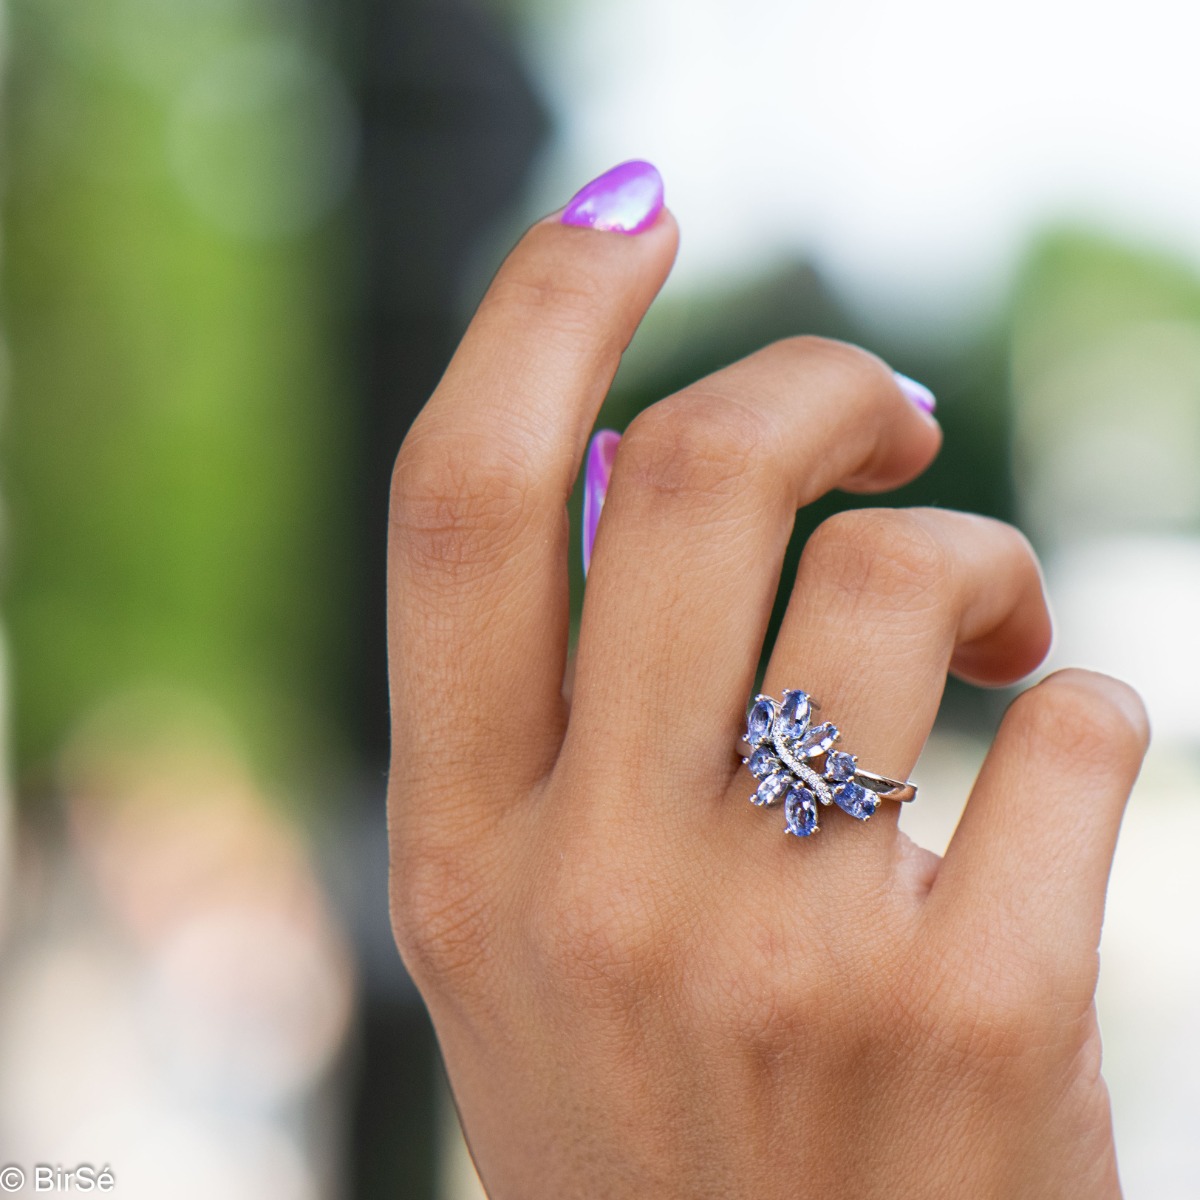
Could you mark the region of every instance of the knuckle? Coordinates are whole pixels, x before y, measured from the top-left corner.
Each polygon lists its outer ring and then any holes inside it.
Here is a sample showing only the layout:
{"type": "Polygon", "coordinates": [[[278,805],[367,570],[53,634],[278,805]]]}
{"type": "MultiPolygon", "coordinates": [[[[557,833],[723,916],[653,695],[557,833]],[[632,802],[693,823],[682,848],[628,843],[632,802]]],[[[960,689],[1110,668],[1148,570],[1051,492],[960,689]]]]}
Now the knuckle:
{"type": "Polygon", "coordinates": [[[1041,568],[1037,553],[1028,538],[1020,529],[1008,522],[980,514],[939,509],[923,511],[941,521],[952,522],[961,543],[985,546],[989,566],[995,576],[1009,575],[1022,580],[1042,591],[1041,568]]]}
{"type": "Polygon", "coordinates": [[[948,1054],[954,1064],[969,1062],[975,1065],[1003,1065],[1017,1063],[1029,1048],[1029,1028],[1023,1009],[1005,1007],[995,996],[961,995],[957,1006],[936,1012],[935,1039],[941,1050],[948,1054]]]}
{"type": "Polygon", "coordinates": [[[968,516],[972,522],[986,522],[999,531],[1001,537],[1005,539],[1008,553],[1013,561],[1028,569],[1040,572],[1040,562],[1037,553],[1029,539],[1020,529],[1008,522],[975,514],[960,514],[968,516]]]}
{"type": "Polygon", "coordinates": [[[399,452],[392,475],[390,499],[390,545],[416,566],[438,573],[489,566],[507,555],[513,541],[534,521],[542,507],[539,483],[526,455],[504,440],[437,436],[410,436],[399,452]]]}
{"type": "MultiPolygon", "coordinates": [[[[717,1006],[712,1002],[725,999],[720,992],[711,992],[700,1009],[711,1036],[723,1043],[736,1045],[757,1073],[768,1077],[793,1075],[798,1062],[810,1061],[813,1053],[823,1053],[831,1060],[828,1009],[812,999],[774,991],[766,987],[754,990],[737,981],[727,991],[729,1002],[717,1006]]],[[[841,1044],[854,1040],[857,1024],[854,1031],[839,1025],[836,1036],[841,1044]]]]}
{"type": "Polygon", "coordinates": [[[1036,1041],[1038,995],[1010,962],[984,952],[966,959],[954,954],[942,955],[936,964],[924,963],[924,977],[908,991],[913,998],[904,1007],[914,1028],[912,1042],[931,1048],[931,1054],[955,1066],[1015,1063],[1036,1041]]]}
{"type": "Polygon", "coordinates": [[[927,1055],[931,1063],[953,1071],[964,1070],[1021,1077],[1045,1061],[1047,1051],[1061,1051],[1092,1010],[1098,955],[1092,954],[1089,962],[1072,956],[1015,950],[1009,931],[982,931],[976,926],[969,942],[959,934],[941,944],[936,954],[915,956],[897,992],[905,1042],[927,1055]]]}
{"type": "Polygon", "coordinates": [[[594,859],[584,864],[568,855],[560,870],[538,887],[525,926],[531,955],[546,975],[572,991],[581,991],[598,1003],[620,1007],[628,1005],[630,997],[641,993],[663,959],[660,929],[650,904],[628,883],[594,859]]]}
{"type": "Polygon", "coordinates": [[[813,335],[798,335],[775,341],[760,352],[765,362],[778,366],[780,373],[787,378],[804,380],[807,388],[835,397],[843,405],[852,403],[861,408],[868,402],[892,398],[895,388],[892,372],[877,356],[853,344],[813,335]]]}
{"type": "Polygon", "coordinates": [[[642,411],[630,425],[622,441],[620,460],[623,486],[644,494],[656,501],[677,497],[690,500],[698,497],[724,501],[743,495],[762,479],[765,456],[761,453],[767,434],[765,418],[743,400],[709,387],[693,387],[659,402],[642,411]]]}
{"type": "Polygon", "coordinates": [[[893,992],[909,958],[903,937],[889,921],[850,944],[813,927],[797,928],[796,913],[786,908],[769,907],[706,926],[702,938],[688,948],[681,992],[706,1029],[715,1030],[724,1040],[740,1042],[771,1059],[822,1040],[829,1023],[836,1023],[839,1038],[848,1044],[870,1039],[878,1030],[890,1030],[894,1014],[893,992]],[[821,964],[819,969],[797,971],[799,960],[821,964]],[[838,998],[853,995],[854,1005],[844,1007],[838,998]]]}
{"type": "Polygon", "coordinates": [[[1023,741],[1032,745],[1053,744],[1064,748],[1074,762],[1105,770],[1109,764],[1138,762],[1146,750],[1148,732],[1141,703],[1131,689],[1119,685],[1134,703],[1130,704],[1118,699],[1110,686],[1095,687],[1095,677],[1083,672],[1065,671],[1049,677],[1040,684],[1018,696],[1011,706],[1009,719],[1015,723],[1023,741]]]}
{"type": "Polygon", "coordinates": [[[765,347],[763,353],[773,357],[778,356],[793,368],[798,365],[822,374],[829,373],[862,380],[878,378],[882,363],[875,355],[853,344],[817,335],[794,335],[776,341],[765,347]]]}
{"type": "MultiPolygon", "coordinates": [[[[705,1027],[718,1032],[724,1040],[745,1043],[770,1057],[811,1041],[822,1025],[831,990],[826,975],[795,972],[793,959],[780,953],[763,954],[764,944],[773,943],[781,949],[794,941],[786,929],[787,914],[778,914],[745,929],[745,937],[738,937],[721,946],[721,953],[694,957],[700,965],[688,975],[686,995],[690,1010],[699,1014],[705,1027]]],[[[848,1023],[856,1024],[857,1010],[848,1023]]]]}
{"type": "Polygon", "coordinates": [[[401,854],[393,849],[389,888],[391,924],[394,940],[413,979],[424,988],[450,988],[460,992],[471,985],[480,975],[492,953],[495,905],[489,902],[479,869],[471,865],[460,851],[425,845],[419,850],[401,854]]]}
{"type": "Polygon", "coordinates": [[[901,603],[916,603],[943,584],[952,566],[948,549],[942,539],[915,514],[904,510],[880,509],[847,510],[827,519],[814,531],[802,555],[819,577],[848,592],[868,592],[901,603]]]}

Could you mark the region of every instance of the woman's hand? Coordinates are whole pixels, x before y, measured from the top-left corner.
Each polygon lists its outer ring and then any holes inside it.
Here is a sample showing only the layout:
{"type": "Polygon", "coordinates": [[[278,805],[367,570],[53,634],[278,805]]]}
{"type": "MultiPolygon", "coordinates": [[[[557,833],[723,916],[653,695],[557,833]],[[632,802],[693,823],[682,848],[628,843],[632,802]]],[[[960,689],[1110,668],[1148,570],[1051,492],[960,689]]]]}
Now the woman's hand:
{"type": "MultiPolygon", "coordinates": [[[[955,1199],[1119,1196],[1093,999],[1105,887],[1121,814],[1149,736],[1141,703],[1126,686],[1086,672],[1061,672],[1024,693],[1007,713],[944,861],[899,834],[894,803],[863,824],[829,809],[816,838],[785,836],[782,818],[746,803],[756,783],[734,754],[796,510],[831,488],[885,492],[921,473],[941,444],[937,424],[910,403],[888,367],[860,349],[808,337],[781,341],[648,408],[621,440],[591,567],[570,699],[564,693],[568,635],[567,498],[620,353],[671,268],[677,227],[667,211],[637,236],[538,222],[504,263],[439,387],[399,450],[391,497],[389,635],[394,750],[389,784],[393,924],[403,957],[429,1005],[473,1155],[494,1200],[632,1197],[955,1199]]],[[[763,690],[809,690],[866,768],[905,780],[935,718],[947,670],[984,685],[1015,682],[1043,660],[1051,635],[1036,559],[1019,533],[991,520],[945,511],[871,509],[827,520],[807,544],[763,690]]]]}

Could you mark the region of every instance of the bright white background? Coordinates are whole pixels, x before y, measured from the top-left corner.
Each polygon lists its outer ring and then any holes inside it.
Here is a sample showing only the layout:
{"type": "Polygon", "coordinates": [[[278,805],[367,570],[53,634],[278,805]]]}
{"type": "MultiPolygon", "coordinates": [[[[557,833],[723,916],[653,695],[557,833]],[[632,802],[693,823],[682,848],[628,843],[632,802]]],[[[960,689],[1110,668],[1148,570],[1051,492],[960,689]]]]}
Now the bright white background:
{"type": "Polygon", "coordinates": [[[611,0],[601,5],[544,5],[529,24],[529,58],[559,121],[559,149],[546,164],[540,195],[550,210],[584,180],[623,158],[649,157],[665,174],[668,201],[683,223],[685,241],[676,283],[755,272],[785,248],[812,254],[850,296],[893,317],[916,306],[923,321],[963,318],[963,307],[995,301],[1028,232],[1054,214],[1082,216],[1174,248],[1192,261],[1200,261],[1200,157],[1196,153],[1200,89],[1195,50],[1200,34],[1200,7],[1180,0],[1149,0],[1135,5],[1064,0],[1014,0],[1002,5],[971,5],[952,0],[797,2],[782,0],[611,0]]]}

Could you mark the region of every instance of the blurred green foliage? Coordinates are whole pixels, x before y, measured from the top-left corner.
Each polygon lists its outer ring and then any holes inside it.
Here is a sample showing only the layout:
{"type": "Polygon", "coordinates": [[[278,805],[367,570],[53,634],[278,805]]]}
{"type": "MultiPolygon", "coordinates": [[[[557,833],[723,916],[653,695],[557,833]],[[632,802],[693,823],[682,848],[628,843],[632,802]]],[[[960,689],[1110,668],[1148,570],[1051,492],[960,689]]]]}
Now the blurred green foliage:
{"type": "Polygon", "coordinates": [[[1047,229],[1031,246],[1016,282],[1012,302],[1014,340],[1020,341],[1020,352],[1040,358],[1059,355],[1137,322],[1185,320],[1200,325],[1200,281],[1188,266],[1161,250],[1135,247],[1098,232],[1068,227],[1047,229]]]}
{"type": "Polygon", "coordinates": [[[1040,547],[1050,553],[1059,545],[1100,537],[1194,533],[1200,522],[1200,334],[1200,280],[1176,255],[1114,243],[1110,238],[1080,230],[1062,229],[1046,233],[1035,245],[1015,286],[1011,339],[1013,399],[1016,422],[1016,474],[1021,483],[1022,516],[1040,547]]]}
{"type": "MultiPolygon", "coordinates": [[[[313,154],[304,123],[313,114],[277,90],[244,91],[242,109],[223,107],[205,124],[204,96],[250,52],[270,63],[321,62],[295,8],[263,3],[172,4],[161,0],[15,0],[10,6],[4,289],[10,380],[3,444],[7,576],[4,609],[12,646],[16,767],[35,791],[73,722],[108,695],[149,681],[182,687],[219,704],[240,731],[248,758],[273,777],[294,779],[336,750],[341,623],[335,618],[347,565],[340,556],[349,437],[337,296],[330,291],[339,243],[336,217],[313,207],[270,228],[271,203],[309,185],[294,169],[313,154]],[[216,120],[229,184],[240,208],[216,211],[193,181],[205,177],[205,134],[216,120]]],[[[309,77],[295,70],[279,86],[304,89],[309,77]]],[[[335,103],[324,105],[326,136],[339,117],[335,103]]]]}

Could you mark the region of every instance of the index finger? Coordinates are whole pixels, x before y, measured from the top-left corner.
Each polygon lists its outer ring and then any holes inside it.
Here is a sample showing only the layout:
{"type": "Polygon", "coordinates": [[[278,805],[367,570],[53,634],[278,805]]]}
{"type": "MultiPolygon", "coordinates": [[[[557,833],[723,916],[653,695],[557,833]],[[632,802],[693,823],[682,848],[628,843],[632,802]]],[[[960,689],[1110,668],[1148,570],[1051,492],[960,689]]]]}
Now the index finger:
{"type": "Polygon", "coordinates": [[[444,748],[451,737],[457,761],[487,765],[489,785],[529,786],[551,767],[567,720],[562,690],[569,624],[567,503],[589,433],[624,349],[669,272],[678,245],[675,221],[662,206],[661,179],[650,164],[632,162],[613,169],[579,193],[566,210],[533,225],[501,266],[442,380],[400,447],[392,479],[388,555],[388,636],[393,772],[422,787],[423,805],[437,805],[435,786],[445,787],[444,748]]]}

